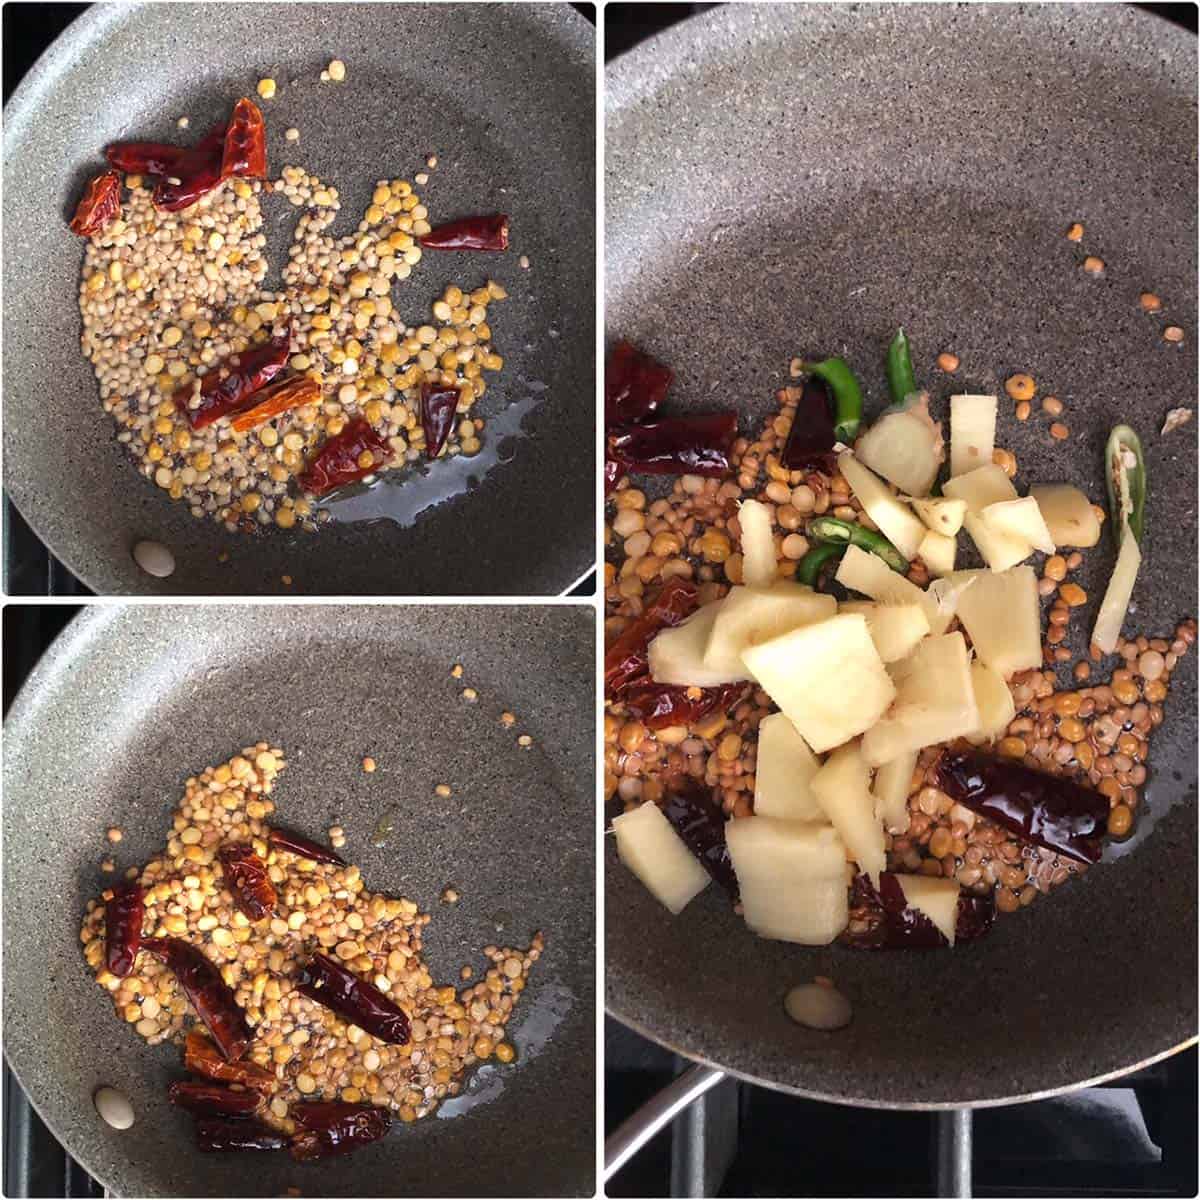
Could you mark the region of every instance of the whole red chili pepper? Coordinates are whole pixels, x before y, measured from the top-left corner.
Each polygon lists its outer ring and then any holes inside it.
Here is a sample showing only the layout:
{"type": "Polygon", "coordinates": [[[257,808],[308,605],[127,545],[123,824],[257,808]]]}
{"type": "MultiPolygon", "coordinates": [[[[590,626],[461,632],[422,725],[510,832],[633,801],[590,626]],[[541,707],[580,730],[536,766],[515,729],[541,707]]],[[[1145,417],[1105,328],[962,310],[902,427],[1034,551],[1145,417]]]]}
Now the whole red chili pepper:
{"type": "Polygon", "coordinates": [[[698,601],[696,584],[675,575],[670,578],[641,616],[635,620],[606,648],[604,664],[606,697],[613,700],[634,681],[643,677],[649,683],[647,649],[650,641],[660,630],[677,625],[696,608],[698,601]]]}
{"type": "Polygon", "coordinates": [[[316,951],[296,977],[297,990],[314,1001],[331,1009],[348,1022],[355,1024],[382,1041],[406,1045],[410,1036],[410,1020],[404,1010],[382,992],[335,961],[316,951]]]}
{"type": "Polygon", "coordinates": [[[460,397],[458,389],[454,387],[435,387],[428,382],[423,382],[420,391],[421,420],[425,438],[425,455],[428,460],[438,458],[451,430],[460,397]]]}
{"type": "Polygon", "coordinates": [[[105,944],[106,966],[109,972],[118,978],[125,978],[131,973],[141,943],[144,912],[144,891],[139,885],[130,883],[114,887],[112,898],[106,902],[105,919],[105,944]]]}
{"type": "Polygon", "coordinates": [[[639,423],[654,413],[665,398],[673,377],[671,369],[659,363],[627,342],[621,341],[615,346],[607,362],[605,374],[605,425],[615,426],[639,423]]]}
{"type": "Polygon", "coordinates": [[[390,1127],[391,1117],[387,1110],[372,1105],[337,1102],[304,1102],[291,1105],[289,1114],[299,1128],[292,1140],[290,1153],[299,1161],[310,1161],[349,1153],[384,1136],[390,1127]]]}
{"type": "Polygon", "coordinates": [[[212,129],[194,148],[185,150],[172,169],[158,180],[152,199],[155,207],[167,211],[178,211],[191,206],[221,183],[221,169],[226,126],[220,125],[212,129]]]}
{"type": "Polygon", "coordinates": [[[143,940],[142,948],[163,960],[176,977],[177,981],[221,1051],[229,1061],[241,1058],[252,1039],[252,1034],[230,988],[224,981],[215,965],[196,947],[177,937],[143,940]]]}
{"type": "Polygon", "coordinates": [[[208,1152],[258,1150],[267,1151],[282,1150],[286,1145],[286,1139],[280,1134],[256,1121],[238,1120],[202,1119],[195,1122],[198,1149],[208,1152]]]}
{"type": "Polygon", "coordinates": [[[375,471],[392,457],[392,448],[377,435],[365,419],[357,417],[347,425],[340,434],[326,441],[307,468],[297,479],[299,486],[308,493],[319,496],[347,483],[355,481],[375,471]]]}
{"type": "Polygon", "coordinates": [[[193,429],[208,427],[222,417],[252,405],[255,395],[283,371],[289,356],[291,335],[289,331],[260,345],[233,355],[208,371],[201,380],[197,408],[190,407],[196,397],[195,386],[190,383],[176,390],[173,399],[177,411],[184,415],[193,429]]]}
{"type": "Polygon", "coordinates": [[[419,237],[419,243],[423,249],[503,251],[508,248],[509,217],[504,214],[465,218],[442,225],[419,237]]]}
{"type": "Polygon", "coordinates": [[[265,126],[261,112],[251,100],[243,98],[236,102],[223,140],[223,154],[220,173],[222,179],[234,176],[256,178],[264,178],[267,172],[266,165],[265,126]]]}
{"type": "Polygon", "coordinates": [[[277,1081],[272,1072],[246,1059],[230,1062],[223,1058],[212,1041],[201,1032],[199,1028],[193,1027],[185,1038],[184,1065],[190,1072],[220,1081],[238,1083],[261,1092],[275,1089],[277,1081]]]}
{"type": "Polygon", "coordinates": [[[671,726],[691,724],[720,709],[727,710],[740,698],[748,685],[744,683],[727,684],[703,689],[653,683],[648,681],[632,686],[622,697],[621,701],[631,713],[639,718],[648,729],[657,730],[671,726]]]}
{"type": "Polygon", "coordinates": [[[974,750],[951,749],[944,752],[936,767],[940,789],[959,803],[1009,830],[1019,837],[1081,863],[1092,864],[1100,860],[1110,809],[1106,795],[1078,783],[974,750]]]}
{"type": "Polygon", "coordinates": [[[211,1083],[195,1081],[177,1081],[169,1084],[168,1097],[172,1104],[185,1109],[197,1116],[238,1119],[257,1113],[263,1106],[263,1097],[255,1091],[239,1091],[211,1083]]]}
{"type": "Polygon", "coordinates": [[[268,844],[314,861],[344,866],[345,862],[335,853],[296,833],[272,827],[268,834],[268,844]]]}
{"type": "Polygon", "coordinates": [[[222,845],[217,853],[224,870],[225,881],[238,908],[252,922],[261,921],[275,909],[276,891],[268,876],[266,865],[248,844],[222,845]]]}
{"type": "Polygon", "coordinates": [[[781,458],[782,465],[792,470],[805,468],[828,471],[832,460],[835,441],[835,405],[827,382],[813,374],[805,381],[781,458]]]}
{"type": "Polygon", "coordinates": [[[119,174],[115,171],[107,171],[95,177],[89,181],[69,226],[71,231],[81,236],[88,237],[100,232],[113,220],[119,217],[121,211],[120,194],[121,185],[119,174]]]}
{"type": "Polygon", "coordinates": [[[608,439],[609,455],[631,472],[646,474],[693,474],[718,478],[730,471],[729,454],[737,432],[737,414],[731,411],[694,416],[669,418],[612,430],[608,439]]]}

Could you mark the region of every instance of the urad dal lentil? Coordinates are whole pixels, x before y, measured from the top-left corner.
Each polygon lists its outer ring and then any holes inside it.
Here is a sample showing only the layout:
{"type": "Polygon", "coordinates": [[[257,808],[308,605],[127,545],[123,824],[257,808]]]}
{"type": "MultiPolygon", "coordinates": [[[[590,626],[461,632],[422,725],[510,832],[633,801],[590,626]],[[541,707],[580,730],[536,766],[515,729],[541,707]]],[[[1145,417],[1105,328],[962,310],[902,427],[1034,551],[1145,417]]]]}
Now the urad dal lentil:
{"type": "MultiPolygon", "coordinates": [[[[357,867],[319,863],[267,846],[268,820],[276,808],[270,793],[286,764],[283,749],[261,742],[187,780],[163,855],[126,873],[144,888],[147,936],[185,938],[217,965],[255,1035],[246,1058],[274,1073],[277,1084],[262,1119],[285,1133],[296,1132],[289,1106],[299,1100],[341,1100],[389,1107],[408,1123],[432,1113],[444,1099],[459,1094],[467,1069],[490,1057],[512,1062],[516,1052],[504,1039],[505,1027],[545,942],[538,932],[527,948],[487,946],[483,952],[490,964],[484,977],[470,986],[436,985],[422,957],[422,930],[431,920],[410,900],[369,892],[357,867]],[[411,1018],[411,1039],[405,1046],[381,1042],[299,993],[293,981],[303,959],[314,949],[337,957],[348,969],[387,993],[411,1018]],[[272,918],[252,923],[237,909],[223,883],[217,847],[231,841],[250,841],[266,863],[279,900],[272,918]]],[[[196,1019],[172,972],[147,953],[138,956],[132,974],[119,980],[104,966],[106,892],[89,902],[80,935],[87,963],[112,998],[116,1014],[151,1045],[180,1041],[196,1019]]]]}
{"type": "Polygon", "coordinates": [[[81,345],[97,376],[102,404],[142,474],[200,518],[218,519],[231,531],[276,528],[313,530],[329,516],[293,482],[322,444],[360,416],[389,444],[394,457],[378,471],[397,470],[424,457],[419,392],[422,381],[459,391],[458,416],[441,455],[478,454],[482,421],[463,422],[486,390],[485,372],[500,371],[504,360],[494,351],[487,309],[508,292],[492,279],[473,289],[450,284],[433,308],[442,315],[410,327],[392,302],[392,284],[408,279],[423,258],[418,238],[431,230],[427,208],[406,179],[380,180],[356,231],[336,239],[327,232],[341,209],[338,191],[298,166],[287,166],[275,182],[229,180],[180,213],[154,208],[150,183],[128,174],[121,216],[87,242],[80,285],[81,345]],[[230,357],[284,333],[291,326],[291,367],[321,384],[322,403],[302,406],[245,431],[232,430],[228,417],[195,431],[177,410],[173,395],[230,357]],[[274,194],[301,210],[279,291],[267,290],[262,198],[274,194]]]}
{"type": "MultiPolygon", "coordinates": [[[[758,439],[739,438],[732,447],[730,475],[722,480],[689,475],[676,479],[668,495],[652,499],[626,477],[610,495],[605,534],[606,641],[611,642],[643,611],[669,577],[695,580],[700,605],[714,602],[742,581],[738,503],[755,497],[773,514],[778,576],[792,579],[796,565],[783,548],[789,536],[803,535],[812,516],[831,512],[873,528],[842,475],[785,469],[779,461],[801,393],[796,387],[778,392],[779,411],[768,416],[758,439]]],[[[1163,720],[1171,673],[1196,639],[1195,620],[1181,622],[1171,637],[1120,639],[1116,652],[1118,663],[1108,683],[1060,691],[1055,670],[1076,657],[1062,644],[1087,595],[1066,577],[1084,561],[1077,551],[1046,559],[1038,591],[1051,602],[1043,647],[1045,669],[1021,672],[1008,681],[1016,709],[1013,720],[991,749],[1035,768],[1098,788],[1110,801],[1109,834],[1119,838],[1132,833],[1142,803],[1151,734],[1163,720]]],[[[660,802],[674,781],[690,776],[712,787],[728,817],[753,815],[758,726],[775,708],[765,691],[748,683],[735,704],[692,723],[652,731],[618,702],[606,701],[604,765],[605,796],[630,812],[646,801],[660,802]]],[[[884,834],[889,870],[956,878],[966,893],[995,891],[998,911],[1013,912],[1086,869],[1083,865],[1017,839],[997,824],[956,803],[934,785],[938,747],[922,750],[908,789],[909,828],[903,835],[884,834]]],[[[1037,388],[1031,376],[1015,376],[1005,385],[1010,395],[1032,396],[1037,388]]],[[[908,579],[924,588],[930,579],[919,559],[911,564],[908,579]]],[[[1083,659],[1072,670],[1079,683],[1089,682],[1093,666],[1083,659]]],[[[849,932],[866,927],[852,911],[849,932]]]]}

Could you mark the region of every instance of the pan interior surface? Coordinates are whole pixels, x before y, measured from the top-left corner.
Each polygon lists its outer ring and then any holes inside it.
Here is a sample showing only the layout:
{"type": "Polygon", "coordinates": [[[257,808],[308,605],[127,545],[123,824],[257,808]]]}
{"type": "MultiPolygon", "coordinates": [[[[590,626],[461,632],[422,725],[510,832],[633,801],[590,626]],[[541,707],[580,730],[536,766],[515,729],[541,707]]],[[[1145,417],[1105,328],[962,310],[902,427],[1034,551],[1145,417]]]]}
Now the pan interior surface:
{"type": "MultiPolygon", "coordinates": [[[[1165,343],[1163,326],[1196,327],[1195,41],[1157,18],[1116,6],[734,5],[694,17],[614,62],[607,75],[606,316],[609,340],[629,339],[675,369],[668,410],[738,407],[743,435],[762,427],[794,356],[845,355],[863,382],[868,420],[885,406],[884,349],[899,325],[911,338],[918,381],[930,389],[935,418],[948,421],[948,396],[964,391],[1001,396],[997,442],[1017,455],[1017,485],[1069,481],[1103,504],[1102,450],[1111,425],[1126,421],[1140,430],[1148,456],[1147,552],[1127,629],[1159,637],[1196,612],[1196,424],[1159,436],[1167,409],[1196,401],[1196,348],[1165,343]],[[1064,401],[1069,440],[1051,441],[1048,416],[1017,424],[1002,381],[1021,370],[1064,401]],[[1156,318],[1139,311],[1140,291],[1162,295],[1168,310],[1156,318]],[[961,357],[957,376],[937,375],[933,360],[944,349],[961,357]],[[1106,261],[1099,279],[1081,271],[1086,253],[1106,261]],[[1072,221],[1086,225],[1080,246],[1063,236],[1072,221]]],[[[1070,1087],[1165,1054],[1196,1036],[1196,661],[1182,661],[1151,749],[1143,833],[1081,879],[997,924],[985,941],[940,954],[867,954],[837,948],[809,950],[754,938],[712,887],[673,920],[607,850],[606,999],[613,1014],[678,1051],[785,1089],[840,1102],[918,1107],[994,1103],[1070,1087]],[[855,1005],[852,1025],[832,1035],[798,1028],[782,1010],[786,990],[819,974],[830,975],[855,1005]]],[[[1081,656],[1115,556],[1107,533],[1076,576],[1090,597],[1069,644],[1081,656]]]]}
{"type": "Polygon", "coordinates": [[[192,608],[91,608],[54,643],[15,702],[5,728],[4,917],[4,1051],[41,1115],[76,1158],[115,1195],[282,1195],[292,1186],[309,1195],[590,1195],[594,1188],[594,705],[594,621],[584,608],[192,608]],[[160,851],[186,777],[262,738],[284,747],[289,762],[273,792],[279,822],[322,841],[330,825],[346,828],[348,861],[358,863],[369,889],[410,898],[431,915],[424,954],[436,982],[454,983],[463,964],[481,974],[486,944],[526,945],[539,928],[547,942],[509,1027],[519,1058],[510,1068],[484,1064],[439,1111],[346,1158],[301,1166],[282,1153],[246,1158],[198,1153],[186,1115],[166,1103],[167,1082],[184,1076],[177,1047],[149,1047],[122,1023],[83,961],[78,930],[86,901],[115,878],[99,871],[100,858],[112,852],[120,872],[160,851]],[[101,1084],[118,1088],[132,1100],[137,1122],[122,1133],[99,1119],[90,1098],[101,1084]],[[395,827],[382,847],[371,840],[385,817],[395,827]],[[115,853],[103,835],[114,824],[125,832],[115,853]],[[438,902],[451,883],[462,897],[455,906],[438,902]],[[505,710],[519,717],[511,730],[498,719],[505,710]],[[367,754],[379,763],[373,775],[361,769],[367,754]],[[527,750],[516,743],[523,731],[535,739],[527,750]]]}
{"type": "MultiPolygon", "coordinates": [[[[590,398],[594,393],[594,30],[567,5],[414,4],[228,4],[97,5],[71,26],[31,71],[4,112],[5,486],[28,522],[76,575],[100,594],[270,594],[287,590],[307,594],[555,594],[568,590],[591,565],[594,543],[594,430],[590,398]],[[211,520],[199,521],[140,475],[102,408],[92,368],[79,351],[78,294],[82,244],[65,226],[86,179],[100,168],[105,144],[124,139],[187,140],[219,120],[266,75],[278,80],[276,98],[263,102],[271,177],[285,165],[302,165],[342,193],[336,236],[353,231],[379,178],[411,178],[438,155],[422,193],[434,222],[503,211],[512,217],[507,254],[429,253],[392,295],[399,318],[413,327],[427,322],[430,304],[451,282],[474,288],[496,278],[510,295],[493,313],[494,345],[506,362],[476,409],[486,423],[480,455],[387,473],[365,504],[359,495],[334,506],[339,520],[314,535],[234,536],[211,520]],[[163,581],[140,572],[129,551],[141,539],[159,540],[173,549],[178,569],[163,581]],[[318,74],[334,56],[348,64],[345,83],[319,83],[318,74]],[[289,125],[301,131],[299,142],[284,141],[289,125]],[[181,114],[191,119],[188,133],[175,127],[181,114]]],[[[275,285],[300,210],[274,196],[263,204],[275,285]]]]}

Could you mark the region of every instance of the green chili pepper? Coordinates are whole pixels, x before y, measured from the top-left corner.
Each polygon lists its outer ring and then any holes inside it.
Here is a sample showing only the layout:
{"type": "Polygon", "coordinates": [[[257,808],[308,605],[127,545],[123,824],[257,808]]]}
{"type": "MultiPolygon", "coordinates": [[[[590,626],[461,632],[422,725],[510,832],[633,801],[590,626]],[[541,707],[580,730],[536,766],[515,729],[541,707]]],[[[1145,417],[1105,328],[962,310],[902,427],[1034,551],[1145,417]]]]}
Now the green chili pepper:
{"type": "Polygon", "coordinates": [[[834,436],[840,441],[848,445],[857,435],[862,417],[863,403],[861,390],[857,380],[845,360],[839,357],[832,357],[816,363],[803,363],[804,370],[821,378],[828,384],[833,394],[835,407],[834,436]]]}
{"type": "Polygon", "coordinates": [[[822,570],[829,561],[840,558],[845,553],[846,545],[833,542],[820,543],[808,551],[798,563],[794,578],[796,582],[816,588],[822,570]]]}
{"type": "Polygon", "coordinates": [[[822,543],[844,546],[853,545],[878,556],[892,569],[901,574],[907,574],[910,564],[895,546],[879,533],[867,529],[862,525],[828,516],[818,516],[809,523],[808,532],[811,537],[822,543]]]}
{"type": "Polygon", "coordinates": [[[1114,537],[1119,545],[1123,526],[1126,520],[1137,542],[1141,544],[1144,528],[1144,512],[1147,483],[1147,475],[1142,446],[1137,434],[1130,426],[1121,424],[1112,429],[1106,448],[1105,455],[1106,478],[1114,537]]]}
{"type": "Polygon", "coordinates": [[[901,327],[889,346],[886,363],[886,372],[893,404],[901,405],[906,398],[918,390],[912,365],[908,341],[901,327]]]}

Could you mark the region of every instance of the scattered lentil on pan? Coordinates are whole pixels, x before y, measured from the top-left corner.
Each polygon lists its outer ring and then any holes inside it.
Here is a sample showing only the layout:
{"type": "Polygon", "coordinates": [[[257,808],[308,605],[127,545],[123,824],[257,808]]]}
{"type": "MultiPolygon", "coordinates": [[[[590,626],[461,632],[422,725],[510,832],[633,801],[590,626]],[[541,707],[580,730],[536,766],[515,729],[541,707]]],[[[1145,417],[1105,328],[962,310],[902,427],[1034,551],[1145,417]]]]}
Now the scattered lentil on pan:
{"type": "MultiPolygon", "coordinates": [[[[270,528],[315,530],[330,515],[292,483],[321,444],[357,417],[364,417],[393,450],[393,460],[380,471],[398,469],[424,458],[419,392],[422,381],[459,389],[458,413],[465,418],[487,390],[483,372],[500,371],[504,361],[493,349],[487,308],[508,294],[494,279],[471,291],[451,283],[440,297],[445,319],[409,327],[392,301],[393,284],[408,279],[423,256],[416,239],[431,229],[426,208],[407,180],[380,180],[358,229],[338,239],[327,233],[342,208],[338,192],[301,168],[287,165],[276,182],[232,180],[177,214],[154,208],[149,186],[137,175],[125,176],[128,192],[121,216],[87,243],[80,286],[81,346],[99,382],[101,402],[142,473],[198,517],[216,518],[231,531],[270,528]],[[233,431],[227,419],[194,431],[177,411],[173,395],[232,355],[284,332],[291,323],[293,352],[289,366],[322,384],[322,401],[287,412],[245,432],[233,431]],[[263,287],[268,271],[262,199],[275,195],[301,210],[278,293],[263,287]]],[[[443,455],[478,453],[482,421],[452,430],[443,455]]]]}
{"type": "MultiPolygon", "coordinates": [[[[742,579],[736,520],[738,502],[753,496],[772,511],[780,576],[790,579],[795,565],[783,551],[787,538],[803,532],[811,516],[843,509],[865,526],[867,519],[843,476],[816,471],[787,471],[779,462],[801,392],[789,386],[778,393],[779,410],[767,418],[758,439],[739,438],[733,445],[731,477],[721,480],[686,475],[675,480],[669,494],[652,500],[626,477],[612,494],[605,530],[605,640],[612,640],[640,613],[665,580],[676,575],[695,580],[701,605],[717,600],[742,579]]],[[[1022,672],[1009,681],[1017,713],[993,749],[1039,769],[1070,776],[1102,790],[1111,803],[1113,836],[1124,836],[1135,827],[1152,731],[1162,720],[1170,673],[1197,637],[1193,619],[1180,623],[1172,639],[1124,638],[1118,646],[1119,665],[1108,684],[1083,686],[1077,692],[1056,690],[1057,668],[1074,657],[1064,644],[1072,616],[1087,599],[1081,587],[1064,580],[1084,561],[1081,553],[1047,557],[1038,591],[1052,600],[1044,650],[1045,669],[1022,672]]],[[[629,810],[646,801],[660,802],[672,779],[688,776],[712,786],[726,814],[739,818],[753,814],[758,724],[775,709],[767,693],[749,683],[737,703],[698,722],[651,731],[618,704],[607,702],[604,723],[604,795],[629,810]]],[[[908,831],[885,837],[890,869],[956,878],[964,888],[980,893],[995,889],[1000,912],[1015,912],[1086,868],[1047,851],[1021,843],[998,825],[955,803],[933,785],[937,747],[922,750],[910,786],[908,831]]],[[[1033,398],[1037,386],[1029,375],[1015,375],[1005,385],[1009,394],[1033,398]]],[[[1071,672],[1079,684],[1090,684],[1092,665],[1080,660],[1071,672]]],[[[929,577],[917,560],[909,577],[924,587],[929,577]]],[[[1015,473],[1017,460],[1004,450],[995,461],[1015,473]]]]}
{"type": "MultiPolygon", "coordinates": [[[[363,1101],[393,1109],[407,1123],[426,1116],[461,1089],[466,1070],[491,1056],[545,942],[537,933],[527,949],[488,945],[483,952],[490,964],[483,980],[460,989],[435,984],[421,956],[423,929],[431,920],[412,901],[368,892],[357,866],[322,864],[269,848],[265,840],[274,803],[270,796],[285,761],[283,750],[261,741],[227,762],[189,778],[162,855],[127,873],[143,885],[152,936],[183,936],[216,963],[256,1035],[246,1057],[276,1074],[276,1087],[264,1120],[286,1133],[295,1132],[289,1106],[302,1099],[363,1101]],[[384,990],[410,1014],[413,1036],[406,1046],[382,1043],[296,991],[293,982],[303,952],[315,946],[348,958],[346,964],[384,990]],[[249,923],[223,888],[217,847],[227,840],[250,841],[265,859],[280,900],[275,918],[249,923]]],[[[134,974],[119,980],[104,968],[104,906],[103,899],[89,901],[80,936],[86,961],[111,997],[117,1014],[151,1045],[180,1041],[195,1018],[171,971],[148,955],[138,956],[134,974]]]]}

